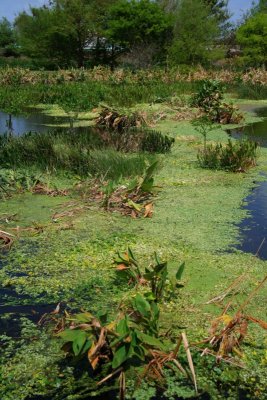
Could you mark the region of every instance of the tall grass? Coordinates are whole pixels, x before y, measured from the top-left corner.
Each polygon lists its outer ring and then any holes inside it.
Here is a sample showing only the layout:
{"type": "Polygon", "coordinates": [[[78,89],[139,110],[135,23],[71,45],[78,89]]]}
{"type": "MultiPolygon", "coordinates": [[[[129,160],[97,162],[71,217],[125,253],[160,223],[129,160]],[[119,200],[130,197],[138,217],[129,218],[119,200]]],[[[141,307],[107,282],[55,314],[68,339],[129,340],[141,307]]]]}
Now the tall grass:
{"type": "Polygon", "coordinates": [[[257,100],[266,100],[267,98],[267,85],[265,85],[258,83],[247,82],[243,82],[238,84],[234,85],[234,90],[239,98],[257,100]]]}
{"type": "Polygon", "coordinates": [[[0,136],[0,163],[2,167],[15,169],[19,168],[36,167],[44,171],[48,170],[52,172],[63,170],[82,176],[86,176],[90,175],[96,177],[104,176],[111,179],[118,179],[121,177],[128,177],[142,174],[148,162],[155,160],[155,156],[142,153],[130,153],[126,154],[106,147],[99,139],[90,132],[75,133],[66,131],[58,131],[39,134],[27,134],[20,137],[0,136]]]}
{"type": "Polygon", "coordinates": [[[48,84],[44,82],[33,85],[20,85],[15,81],[7,86],[0,86],[0,110],[9,112],[11,102],[14,106],[12,107],[18,111],[23,111],[23,107],[40,103],[47,104],[59,104],[64,110],[81,111],[86,111],[98,106],[101,103],[105,103],[110,106],[119,107],[130,107],[140,103],[151,103],[164,100],[176,95],[191,93],[195,84],[188,82],[177,82],[170,84],[159,81],[138,84],[134,83],[120,83],[95,81],[48,84]]]}
{"type": "Polygon", "coordinates": [[[214,169],[221,170],[225,170],[233,172],[246,172],[250,168],[256,166],[256,161],[258,154],[258,144],[248,139],[244,139],[240,141],[233,141],[229,139],[227,144],[223,145],[220,143],[213,145],[213,144],[206,146],[203,151],[199,152],[198,157],[199,164],[204,168],[214,169]]]}

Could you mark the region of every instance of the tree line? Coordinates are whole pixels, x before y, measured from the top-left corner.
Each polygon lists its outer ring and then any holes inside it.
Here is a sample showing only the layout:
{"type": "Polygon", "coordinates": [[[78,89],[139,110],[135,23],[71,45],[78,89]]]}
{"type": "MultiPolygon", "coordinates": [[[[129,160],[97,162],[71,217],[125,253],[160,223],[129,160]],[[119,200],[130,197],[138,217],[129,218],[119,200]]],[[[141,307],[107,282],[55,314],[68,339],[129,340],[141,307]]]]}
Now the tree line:
{"type": "Polygon", "coordinates": [[[12,24],[4,17],[0,22],[0,48],[3,56],[24,56],[38,61],[40,65],[60,67],[79,67],[99,65],[110,65],[113,69],[119,62],[136,67],[191,65],[199,64],[207,66],[224,57],[227,46],[241,45],[241,60],[244,66],[259,66],[266,65],[267,53],[267,9],[266,0],[260,0],[258,4],[254,5],[238,27],[233,27],[229,20],[228,0],[61,0],[49,0],[46,5],[39,7],[31,7],[29,12],[21,12],[12,24]]]}

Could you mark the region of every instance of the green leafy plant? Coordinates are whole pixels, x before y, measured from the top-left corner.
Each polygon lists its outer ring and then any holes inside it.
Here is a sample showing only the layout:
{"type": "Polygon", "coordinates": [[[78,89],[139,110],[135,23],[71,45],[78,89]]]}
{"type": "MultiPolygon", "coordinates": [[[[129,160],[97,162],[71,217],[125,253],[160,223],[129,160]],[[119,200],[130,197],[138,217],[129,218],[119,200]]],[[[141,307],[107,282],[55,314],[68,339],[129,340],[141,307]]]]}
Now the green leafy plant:
{"type": "Polygon", "coordinates": [[[219,105],[223,98],[223,93],[225,89],[221,81],[215,80],[209,80],[207,79],[200,82],[200,86],[198,92],[192,97],[191,101],[191,105],[202,108],[208,114],[212,109],[216,109],[219,105]]]}
{"type": "Polygon", "coordinates": [[[221,143],[214,145],[208,145],[204,151],[198,153],[198,160],[201,166],[206,168],[215,169],[223,169],[228,171],[237,172],[245,172],[250,168],[255,166],[258,153],[258,144],[255,142],[247,139],[236,142],[233,142],[230,138],[225,146],[221,143]]]}
{"type": "Polygon", "coordinates": [[[182,276],[185,268],[185,263],[180,264],[175,276],[175,280],[172,280],[169,275],[168,266],[167,262],[161,262],[156,253],[155,254],[155,264],[145,267],[144,273],[142,273],[142,269],[130,248],[127,251],[124,255],[119,254],[114,261],[117,265],[117,270],[120,272],[124,272],[129,280],[129,284],[133,284],[137,287],[141,285],[150,287],[150,292],[146,293],[146,296],[151,298],[157,302],[161,301],[163,299],[167,292],[175,293],[175,289],[183,286],[181,283],[182,276]]]}
{"type": "Polygon", "coordinates": [[[111,372],[100,381],[98,385],[102,384],[119,374],[120,392],[120,399],[124,399],[126,388],[125,380],[127,371],[134,368],[143,379],[154,379],[155,375],[163,379],[164,375],[163,371],[164,367],[178,370],[187,378],[192,379],[197,393],[195,372],[187,339],[185,333],[180,336],[174,347],[169,340],[160,337],[158,326],[160,313],[158,305],[154,300],[150,300],[137,293],[124,313],[120,315],[115,321],[107,322],[107,314],[95,316],[87,312],[69,316],[63,320],[57,334],[64,342],[62,349],[69,354],[74,356],[77,361],[86,356],[92,370],[97,370],[104,364],[108,365],[111,372]],[[178,353],[182,343],[184,344],[191,374],[187,372],[178,360],[178,353]]]}
{"type": "Polygon", "coordinates": [[[238,123],[243,119],[243,115],[237,112],[239,109],[232,104],[230,104],[223,102],[223,93],[225,89],[221,81],[213,80],[205,80],[201,82],[201,84],[198,93],[193,96],[191,100],[191,104],[202,109],[207,117],[211,122],[216,122],[221,124],[238,123]]]}
{"type": "Polygon", "coordinates": [[[175,141],[174,138],[172,138],[166,135],[163,135],[161,132],[153,130],[146,130],[148,131],[144,131],[140,146],[141,151],[147,151],[153,153],[165,153],[170,152],[171,148],[175,141]]]}
{"type": "Polygon", "coordinates": [[[196,131],[202,135],[203,139],[204,150],[203,152],[205,155],[207,148],[207,134],[218,127],[212,123],[210,119],[207,115],[203,115],[205,116],[202,116],[193,120],[192,121],[191,123],[194,127],[196,131]]]}

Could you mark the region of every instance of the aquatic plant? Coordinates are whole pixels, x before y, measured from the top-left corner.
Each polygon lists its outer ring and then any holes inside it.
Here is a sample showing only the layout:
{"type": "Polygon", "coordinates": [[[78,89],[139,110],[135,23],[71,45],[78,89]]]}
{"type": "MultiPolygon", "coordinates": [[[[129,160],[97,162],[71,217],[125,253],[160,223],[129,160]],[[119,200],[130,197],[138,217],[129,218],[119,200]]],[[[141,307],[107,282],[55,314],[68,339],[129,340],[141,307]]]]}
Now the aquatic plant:
{"type": "Polygon", "coordinates": [[[166,135],[163,135],[161,132],[153,130],[145,130],[142,136],[142,140],[140,146],[140,150],[145,151],[152,153],[166,153],[170,152],[171,148],[175,141],[175,139],[166,135]]]}
{"type": "Polygon", "coordinates": [[[185,263],[182,263],[178,268],[175,275],[175,280],[172,280],[169,275],[168,266],[167,262],[161,262],[157,254],[155,252],[155,263],[145,268],[145,272],[142,273],[143,268],[140,266],[131,249],[129,247],[127,251],[123,256],[119,253],[114,261],[117,265],[117,271],[126,275],[129,280],[128,283],[133,284],[136,288],[140,285],[145,287],[149,287],[152,293],[146,293],[147,297],[153,298],[154,302],[160,302],[166,297],[175,295],[175,289],[183,287],[181,283],[182,276],[185,268],[185,263]]]}
{"type": "Polygon", "coordinates": [[[237,172],[245,172],[250,168],[255,166],[258,152],[258,145],[256,142],[246,139],[239,141],[234,142],[233,140],[229,139],[226,145],[219,143],[215,145],[210,145],[206,146],[205,150],[198,153],[198,160],[200,165],[205,168],[216,169],[224,169],[228,171],[237,172]]]}
{"type": "Polygon", "coordinates": [[[221,82],[216,80],[204,80],[201,84],[197,93],[192,97],[191,102],[192,105],[200,108],[207,116],[212,122],[216,122],[221,124],[238,123],[243,119],[243,115],[237,112],[238,108],[234,105],[223,102],[223,95],[225,88],[221,82]]]}
{"type": "Polygon", "coordinates": [[[90,183],[89,196],[88,201],[95,201],[97,202],[108,211],[117,211],[124,215],[128,215],[134,218],[142,216],[145,218],[151,218],[153,214],[153,203],[151,199],[152,194],[158,189],[154,184],[154,174],[158,167],[158,162],[156,161],[146,168],[142,176],[133,178],[134,179],[123,185],[111,180],[107,182],[102,183],[98,181],[94,181],[90,183]]]}
{"type": "Polygon", "coordinates": [[[154,159],[148,154],[136,153],[127,155],[112,149],[108,149],[96,132],[89,129],[73,133],[67,130],[56,130],[41,134],[37,133],[32,133],[26,134],[20,137],[10,137],[3,141],[0,150],[0,161],[2,166],[9,169],[31,167],[35,166],[43,171],[48,171],[67,170],[72,173],[77,174],[84,177],[89,175],[99,177],[104,176],[109,179],[118,179],[121,177],[129,177],[143,174],[147,161],[154,159]]]}
{"type": "Polygon", "coordinates": [[[156,302],[137,293],[124,311],[119,314],[115,321],[108,321],[108,315],[104,314],[95,316],[88,312],[68,316],[61,324],[56,324],[57,335],[64,341],[63,350],[74,357],[77,362],[81,362],[81,357],[86,357],[93,371],[99,370],[106,362],[109,367],[108,374],[98,382],[99,386],[119,375],[120,399],[125,399],[126,389],[126,373],[134,368],[141,379],[153,380],[158,379],[164,384],[164,368],[171,368],[183,374],[185,378],[192,382],[197,393],[196,377],[186,333],[182,333],[174,345],[159,335],[159,321],[160,311],[156,302]],[[190,375],[179,362],[178,354],[182,344],[185,348],[190,375]]]}

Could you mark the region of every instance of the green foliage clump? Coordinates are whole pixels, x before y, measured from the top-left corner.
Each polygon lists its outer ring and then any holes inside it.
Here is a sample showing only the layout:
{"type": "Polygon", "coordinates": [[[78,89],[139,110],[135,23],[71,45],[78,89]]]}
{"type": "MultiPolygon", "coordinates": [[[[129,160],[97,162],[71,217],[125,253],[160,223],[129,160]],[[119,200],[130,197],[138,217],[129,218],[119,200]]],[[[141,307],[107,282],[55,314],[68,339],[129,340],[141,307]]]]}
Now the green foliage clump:
{"type": "Polygon", "coordinates": [[[221,82],[216,80],[205,80],[200,83],[199,92],[193,96],[191,102],[192,105],[201,108],[212,122],[217,122],[223,124],[235,123],[239,123],[243,118],[242,114],[237,113],[237,108],[233,105],[222,102],[223,98],[223,93],[225,88],[221,82]]]}
{"type": "Polygon", "coordinates": [[[250,140],[243,140],[238,142],[234,142],[229,138],[227,145],[222,145],[221,143],[214,145],[207,145],[205,150],[199,152],[198,156],[198,160],[201,166],[206,168],[215,169],[223,169],[228,171],[237,172],[245,172],[250,168],[256,166],[257,151],[258,147],[257,143],[250,140]]]}
{"type": "Polygon", "coordinates": [[[201,107],[207,113],[209,113],[210,109],[217,108],[223,98],[223,93],[225,89],[223,83],[217,80],[204,80],[199,83],[199,89],[197,93],[192,97],[191,102],[192,106],[201,107]]]}
{"type": "Polygon", "coordinates": [[[140,148],[142,151],[146,151],[152,153],[166,153],[170,151],[172,146],[174,143],[175,139],[166,135],[163,135],[161,132],[153,130],[145,130],[141,142],[140,148]]]}
{"type": "Polygon", "coordinates": [[[211,15],[211,7],[201,0],[197,1],[185,0],[181,0],[175,12],[175,20],[172,43],[169,49],[169,54],[170,62],[174,65],[180,64],[195,65],[199,63],[203,65],[206,65],[210,63],[214,55],[214,49],[213,44],[219,33],[218,20],[214,15],[211,15]]]}
{"type": "Polygon", "coordinates": [[[32,134],[27,134],[20,137],[8,137],[2,141],[0,149],[0,161],[2,166],[10,169],[35,166],[44,171],[48,170],[52,172],[63,170],[82,176],[86,176],[90,175],[96,177],[105,176],[110,179],[118,179],[121,177],[127,177],[141,175],[146,166],[146,161],[152,157],[148,154],[136,153],[127,155],[105,146],[96,133],[92,132],[88,128],[88,132],[81,131],[74,134],[70,131],[66,130],[59,130],[40,134],[36,133],[32,134]]]}
{"type": "Polygon", "coordinates": [[[35,186],[39,181],[39,177],[28,171],[18,170],[20,171],[9,169],[0,169],[0,198],[10,194],[13,192],[21,192],[25,190],[29,190],[35,186]]]}
{"type": "Polygon", "coordinates": [[[247,21],[242,25],[240,27],[237,32],[237,41],[241,46],[243,53],[242,60],[243,58],[243,63],[247,66],[256,66],[260,67],[263,66],[267,67],[267,44],[267,12],[260,12],[247,19],[247,21]]]}

